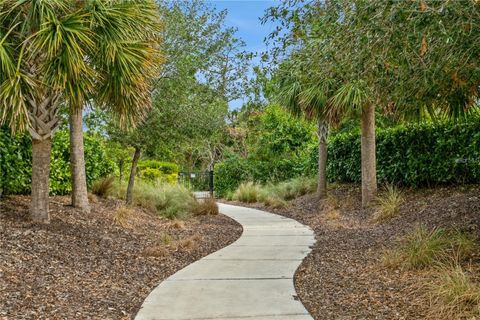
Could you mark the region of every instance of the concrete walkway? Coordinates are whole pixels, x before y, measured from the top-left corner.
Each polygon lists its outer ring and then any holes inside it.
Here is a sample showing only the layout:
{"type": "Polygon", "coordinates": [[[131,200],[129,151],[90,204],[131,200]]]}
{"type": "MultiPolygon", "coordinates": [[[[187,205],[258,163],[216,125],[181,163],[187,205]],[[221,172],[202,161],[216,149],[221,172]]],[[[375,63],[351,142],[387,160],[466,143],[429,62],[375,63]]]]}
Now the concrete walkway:
{"type": "Polygon", "coordinates": [[[243,227],[243,234],[236,242],[186,267],[164,281],[147,296],[135,320],[168,320],[205,319],[256,320],[311,320],[311,317],[298,299],[294,298],[296,294],[293,283],[293,275],[304,257],[308,254],[315,241],[313,231],[294,220],[258,210],[222,204],[219,204],[220,212],[238,221],[243,227]]]}

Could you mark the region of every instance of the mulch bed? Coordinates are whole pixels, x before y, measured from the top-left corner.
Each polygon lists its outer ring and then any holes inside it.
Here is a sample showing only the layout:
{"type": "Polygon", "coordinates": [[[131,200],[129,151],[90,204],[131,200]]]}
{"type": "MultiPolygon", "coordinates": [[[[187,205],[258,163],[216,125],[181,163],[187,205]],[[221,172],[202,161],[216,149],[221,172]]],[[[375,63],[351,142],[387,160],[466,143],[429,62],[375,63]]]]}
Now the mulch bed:
{"type": "Polygon", "coordinates": [[[239,237],[242,231],[241,226],[224,215],[195,217],[183,223],[163,219],[136,208],[125,218],[115,220],[115,213],[122,203],[117,200],[98,200],[92,206],[91,214],[84,214],[69,206],[68,197],[52,197],[50,202],[52,217],[50,225],[37,225],[28,220],[29,197],[15,196],[0,201],[0,319],[131,319],[151,290],[161,281],[185,266],[231,243],[239,237]]]}
{"type": "Polygon", "coordinates": [[[430,227],[448,226],[471,232],[479,236],[480,214],[480,188],[472,186],[429,189],[416,191],[408,190],[404,192],[405,201],[401,207],[399,216],[386,223],[374,224],[371,218],[375,209],[361,210],[361,195],[359,187],[343,185],[330,190],[330,199],[321,202],[316,199],[315,195],[306,195],[291,202],[287,208],[281,209],[266,208],[258,203],[252,206],[293,218],[314,229],[317,240],[312,252],[302,263],[295,275],[295,286],[300,299],[315,319],[425,319],[429,314],[429,305],[426,289],[420,285],[423,276],[421,271],[413,272],[388,269],[382,265],[381,256],[385,249],[394,247],[400,238],[411,231],[420,224],[430,227]]]}

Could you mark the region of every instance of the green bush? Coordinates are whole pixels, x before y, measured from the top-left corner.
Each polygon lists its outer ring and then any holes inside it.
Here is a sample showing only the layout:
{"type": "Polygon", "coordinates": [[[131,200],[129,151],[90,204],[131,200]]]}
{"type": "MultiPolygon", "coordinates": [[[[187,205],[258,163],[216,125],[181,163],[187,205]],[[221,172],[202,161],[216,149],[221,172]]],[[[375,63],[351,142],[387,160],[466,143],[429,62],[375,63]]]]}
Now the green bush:
{"type": "Polygon", "coordinates": [[[228,192],[232,192],[236,190],[242,182],[251,181],[264,184],[271,183],[275,183],[288,180],[307,174],[313,174],[308,165],[308,158],[303,159],[301,158],[266,161],[246,159],[237,156],[233,156],[215,166],[215,179],[214,179],[215,193],[220,197],[225,197],[228,192]]]}
{"type": "Polygon", "coordinates": [[[26,135],[16,136],[12,136],[7,129],[0,129],[0,188],[6,193],[16,194],[29,192],[31,181],[31,139],[26,135]]]}
{"type": "Polygon", "coordinates": [[[230,191],[230,193],[237,189],[242,182],[249,180],[250,175],[250,171],[249,166],[247,160],[235,155],[231,157],[220,163],[215,166],[214,181],[214,186],[215,192],[218,197],[225,197],[230,191]]]}
{"type": "MultiPolygon", "coordinates": [[[[5,129],[0,130],[0,186],[6,193],[15,194],[26,194],[30,192],[31,188],[31,138],[26,134],[18,136],[13,136],[5,129]]],[[[50,194],[66,194],[71,191],[70,172],[69,132],[65,131],[58,131],[54,136],[51,159],[50,188],[50,194]]],[[[87,184],[90,188],[94,181],[101,177],[109,175],[114,170],[114,163],[108,158],[106,153],[103,139],[95,135],[84,134],[85,155],[87,184]]]]}
{"type": "Polygon", "coordinates": [[[161,178],[162,174],[162,172],[158,169],[152,168],[146,167],[148,168],[145,168],[140,171],[140,177],[146,180],[151,181],[155,181],[161,178]]]}
{"type": "MultiPolygon", "coordinates": [[[[480,121],[473,119],[467,122],[424,123],[403,125],[392,128],[377,130],[377,178],[380,183],[394,183],[402,185],[415,187],[441,184],[480,183],[480,121]]],[[[334,136],[329,139],[327,173],[329,180],[340,182],[361,182],[360,133],[345,133],[334,136]]],[[[317,154],[316,150],[311,155],[310,166],[313,172],[317,165],[317,154]]]]}
{"type": "Polygon", "coordinates": [[[156,169],[160,171],[161,173],[166,174],[176,174],[179,172],[179,168],[177,164],[169,162],[164,162],[156,160],[141,160],[143,161],[139,161],[138,166],[139,172],[148,168],[152,169],[156,169]]]}

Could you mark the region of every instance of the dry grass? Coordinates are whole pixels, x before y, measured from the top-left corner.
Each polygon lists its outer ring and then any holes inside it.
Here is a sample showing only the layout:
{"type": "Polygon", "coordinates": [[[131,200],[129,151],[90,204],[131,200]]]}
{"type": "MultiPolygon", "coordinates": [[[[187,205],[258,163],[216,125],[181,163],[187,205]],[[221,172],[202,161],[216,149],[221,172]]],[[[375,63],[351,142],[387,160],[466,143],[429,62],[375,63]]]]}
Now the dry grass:
{"type": "Polygon", "coordinates": [[[145,256],[154,257],[162,257],[166,256],[169,252],[169,251],[168,247],[159,245],[155,246],[152,246],[147,248],[143,251],[143,255],[145,256]]]}
{"type": "Polygon", "coordinates": [[[164,245],[169,245],[171,244],[173,240],[171,236],[169,234],[165,233],[161,233],[160,236],[160,243],[164,245]]]}
{"type": "Polygon", "coordinates": [[[330,221],[336,221],[340,220],[341,216],[339,210],[335,209],[330,209],[332,210],[328,210],[325,214],[325,218],[330,221]]]}
{"type": "Polygon", "coordinates": [[[105,177],[101,178],[93,183],[92,188],[92,193],[100,197],[104,198],[112,191],[115,177],[114,179],[113,175],[108,177],[105,177]]]}
{"type": "Polygon", "coordinates": [[[402,192],[398,188],[393,185],[387,185],[386,189],[377,199],[378,207],[373,217],[374,222],[384,222],[389,220],[393,218],[398,215],[400,210],[400,206],[404,200],[402,192]]]}
{"type": "Polygon", "coordinates": [[[474,272],[464,270],[459,264],[447,267],[443,267],[437,270],[437,276],[429,283],[430,319],[477,319],[480,315],[480,284],[477,279],[474,279],[474,272]]]}
{"type": "Polygon", "coordinates": [[[122,206],[116,210],[112,218],[113,222],[118,225],[125,227],[128,225],[129,220],[133,213],[133,210],[125,206],[122,206]]]}
{"type": "Polygon", "coordinates": [[[198,243],[201,239],[201,236],[197,234],[194,235],[184,239],[179,240],[174,242],[172,246],[176,251],[179,250],[185,250],[190,251],[196,248],[198,244],[198,243]]]}
{"type": "Polygon", "coordinates": [[[199,200],[197,201],[193,208],[193,211],[194,215],[200,216],[211,215],[218,215],[219,213],[219,209],[217,204],[214,198],[205,198],[207,199],[199,200]]]}
{"type": "Polygon", "coordinates": [[[143,255],[147,256],[156,257],[161,257],[166,256],[169,252],[174,251],[191,251],[197,248],[198,244],[202,239],[200,235],[196,234],[187,238],[175,240],[169,235],[163,232],[160,236],[159,243],[150,247],[144,249],[143,255]]]}
{"type": "Polygon", "coordinates": [[[172,224],[173,228],[180,230],[184,230],[186,228],[185,226],[185,222],[181,220],[176,219],[174,220],[173,220],[172,224]]]}
{"type": "Polygon", "coordinates": [[[87,195],[89,203],[94,203],[94,204],[99,202],[99,201],[98,197],[94,194],[90,193],[88,193],[88,197],[87,195]]]}
{"type": "Polygon", "coordinates": [[[284,200],[280,198],[273,196],[269,196],[264,200],[264,204],[269,207],[271,207],[277,209],[283,208],[287,207],[288,203],[284,200]]]}

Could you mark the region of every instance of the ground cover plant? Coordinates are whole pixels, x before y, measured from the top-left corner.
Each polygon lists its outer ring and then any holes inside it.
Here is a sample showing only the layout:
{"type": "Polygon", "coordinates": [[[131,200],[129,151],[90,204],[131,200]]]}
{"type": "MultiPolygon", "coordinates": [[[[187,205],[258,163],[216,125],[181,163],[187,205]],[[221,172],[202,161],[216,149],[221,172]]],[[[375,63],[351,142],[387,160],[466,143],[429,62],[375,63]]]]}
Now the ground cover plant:
{"type": "Polygon", "coordinates": [[[479,284],[478,273],[480,266],[478,251],[478,235],[480,202],[478,186],[448,187],[425,189],[407,189],[402,191],[403,202],[394,218],[373,222],[375,216],[382,206],[378,204],[367,209],[362,209],[359,185],[347,185],[337,184],[329,186],[329,198],[319,201],[315,194],[308,194],[289,201],[288,207],[278,208],[268,207],[263,203],[244,204],[293,218],[309,226],[315,231],[317,240],[312,252],[304,261],[295,274],[295,287],[300,299],[315,319],[355,318],[422,319],[469,319],[477,317],[480,304],[477,298],[479,284]]]}

